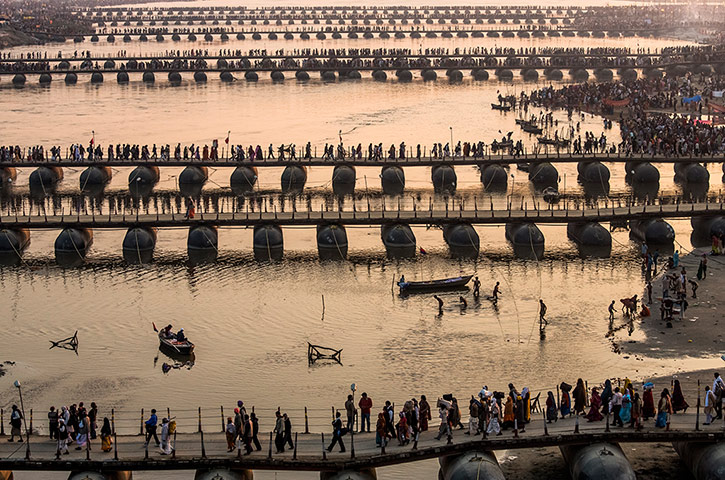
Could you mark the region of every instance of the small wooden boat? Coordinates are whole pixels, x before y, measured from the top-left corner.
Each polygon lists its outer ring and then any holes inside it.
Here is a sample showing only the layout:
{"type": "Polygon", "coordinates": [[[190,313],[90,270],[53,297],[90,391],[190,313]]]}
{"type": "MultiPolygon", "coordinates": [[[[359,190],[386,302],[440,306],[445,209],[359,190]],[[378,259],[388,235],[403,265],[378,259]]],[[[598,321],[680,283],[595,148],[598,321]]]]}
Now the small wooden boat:
{"type": "Polygon", "coordinates": [[[545,145],[550,145],[560,147],[565,147],[569,145],[569,139],[554,139],[547,137],[537,137],[538,143],[545,145]]]}
{"type": "Polygon", "coordinates": [[[473,275],[465,275],[467,276],[462,276],[444,279],[426,281],[410,282],[397,282],[401,292],[414,292],[431,291],[455,289],[464,287],[471,279],[473,275]]]}
{"type": "Polygon", "coordinates": [[[494,141],[491,145],[491,149],[494,151],[501,149],[508,149],[513,147],[514,146],[514,142],[513,141],[501,142],[494,141]]]}
{"type": "Polygon", "coordinates": [[[495,110],[507,112],[511,110],[511,106],[502,104],[496,104],[492,103],[491,106],[492,109],[495,110]]]}
{"type": "Polygon", "coordinates": [[[165,338],[159,334],[160,348],[161,349],[170,353],[180,355],[191,355],[195,347],[193,343],[188,340],[181,342],[176,341],[178,340],[165,338]]]}
{"type": "Polygon", "coordinates": [[[521,126],[522,130],[527,133],[534,134],[541,134],[543,131],[543,129],[531,123],[522,123],[521,126]]]}

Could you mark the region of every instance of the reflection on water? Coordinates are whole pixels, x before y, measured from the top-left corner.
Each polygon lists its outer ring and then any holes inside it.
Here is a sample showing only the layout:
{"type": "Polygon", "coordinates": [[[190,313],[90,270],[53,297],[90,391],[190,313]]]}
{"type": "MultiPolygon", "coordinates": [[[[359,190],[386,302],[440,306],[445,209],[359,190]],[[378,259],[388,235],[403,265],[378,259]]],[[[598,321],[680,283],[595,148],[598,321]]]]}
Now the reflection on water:
{"type": "MultiPolygon", "coordinates": [[[[499,387],[513,380],[536,391],[579,377],[598,382],[605,375],[638,377],[692,366],[696,362],[624,358],[612,353],[606,309],[611,300],[642,292],[643,280],[636,249],[625,231],[612,232],[611,257],[581,249],[568,239],[564,225],[540,225],[544,245],[527,259],[519,258],[505,239],[504,226],[475,226],[480,242],[479,256],[451,255],[439,228],[412,227],[415,244],[407,259],[387,258],[379,227],[347,227],[347,260],[319,260],[316,229],[282,227],[283,249],[258,252],[254,228],[221,228],[207,249],[190,248],[187,228],[161,228],[152,250],[123,249],[126,229],[95,230],[93,243],[75,268],[64,268],[52,259],[57,231],[31,230],[32,242],[21,259],[1,268],[3,359],[18,361],[11,374],[0,379],[0,405],[13,400],[12,379],[22,378],[27,403],[41,409],[52,403],[94,399],[102,408],[167,407],[174,410],[230,404],[239,398],[263,411],[262,422],[269,422],[272,408],[325,410],[310,428],[328,430],[329,406],[342,403],[351,383],[368,392],[379,406],[386,398],[399,402],[413,395],[476,392],[485,384],[499,387]],[[479,302],[468,292],[443,292],[444,314],[438,316],[436,302],[428,295],[398,296],[394,281],[404,274],[410,281],[476,274],[484,284],[479,302]],[[164,376],[161,365],[186,362],[161,354],[152,322],[183,327],[197,347],[193,368],[173,368],[164,376]],[[342,349],[342,364],[307,364],[307,342],[342,349]],[[79,331],[79,354],[48,348],[48,341],[71,335],[79,331]],[[540,342],[537,330],[537,302],[542,297],[549,307],[547,339],[540,342]],[[484,297],[499,280],[502,298],[495,306],[484,297]],[[468,308],[461,308],[460,296],[467,298],[468,308]]],[[[210,143],[231,131],[231,144],[336,143],[341,130],[347,145],[374,142],[429,146],[432,142],[493,140],[512,130],[531,150],[536,140],[516,127],[514,115],[489,110],[498,93],[515,95],[537,84],[486,82],[377,83],[372,81],[325,83],[218,82],[145,85],[133,77],[129,85],[58,85],[8,90],[1,84],[0,104],[6,124],[34,127],[4,130],[4,144],[63,146],[95,137],[97,143],[210,143]]],[[[197,202],[200,211],[271,211],[279,209],[363,208],[387,206],[470,205],[501,208],[508,204],[547,206],[520,169],[510,168],[498,192],[484,192],[477,167],[458,167],[455,195],[433,196],[430,168],[405,167],[405,195],[393,198],[382,195],[380,168],[356,168],[355,195],[337,199],[331,191],[332,167],[311,167],[302,196],[281,196],[281,168],[261,168],[253,196],[238,196],[230,189],[231,168],[213,168],[197,202]]],[[[80,194],[82,168],[68,168],[54,195],[46,190],[31,198],[30,169],[21,168],[12,188],[1,191],[0,214],[102,212],[183,211],[185,206],[178,192],[180,168],[161,168],[159,183],[135,198],[128,194],[129,168],[115,168],[107,188],[80,194]]],[[[622,164],[606,163],[611,173],[609,185],[579,185],[576,164],[557,164],[559,200],[556,207],[579,205],[601,195],[599,203],[626,202],[633,194],[650,198],[658,193],[690,196],[674,179],[671,165],[657,165],[662,174],[657,191],[629,188],[622,164]]],[[[667,46],[674,42],[648,39],[566,40],[476,39],[392,40],[324,42],[324,48],[386,46],[415,48],[493,46],[667,46]]],[[[49,54],[81,48],[107,54],[124,48],[132,55],[166,50],[154,43],[109,44],[47,46],[49,54]]],[[[604,129],[600,118],[553,113],[559,128],[571,126],[617,141],[618,131],[604,129]]],[[[408,467],[383,469],[380,478],[424,477],[437,470],[434,462],[420,462],[408,467]]],[[[257,43],[229,41],[223,48],[302,48],[313,43],[262,40],[257,43]]],[[[691,249],[689,220],[673,221],[678,248],[691,249]]],[[[180,422],[181,431],[195,428],[194,418],[180,422]]],[[[199,44],[195,48],[221,49],[222,43],[199,44]]],[[[722,186],[711,176],[711,193],[722,186]]],[[[16,48],[13,52],[36,51],[35,46],[16,48]]],[[[182,40],[174,48],[193,48],[182,40]]]]}

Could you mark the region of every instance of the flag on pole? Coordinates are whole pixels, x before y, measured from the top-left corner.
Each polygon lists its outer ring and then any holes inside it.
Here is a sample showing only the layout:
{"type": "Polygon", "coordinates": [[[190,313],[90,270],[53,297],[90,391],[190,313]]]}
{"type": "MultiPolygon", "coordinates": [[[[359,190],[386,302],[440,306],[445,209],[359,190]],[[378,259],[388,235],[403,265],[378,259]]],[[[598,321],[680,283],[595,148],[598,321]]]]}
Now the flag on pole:
{"type": "Polygon", "coordinates": [[[158,330],[155,324],[155,322],[152,322],[152,324],[154,331],[158,333],[158,330]]]}
{"type": "Polygon", "coordinates": [[[92,131],[92,137],[90,143],[90,144],[92,147],[95,143],[95,133],[96,132],[92,131]]]}
{"type": "Polygon", "coordinates": [[[427,253],[427,252],[421,245],[420,249],[420,253],[424,255],[428,254],[427,253]]]}
{"type": "Polygon", "coordinates": [[[230,139],[230,131],[228,131],[228,134],[225,140],[225,142],[228,146],[230,139]]]}

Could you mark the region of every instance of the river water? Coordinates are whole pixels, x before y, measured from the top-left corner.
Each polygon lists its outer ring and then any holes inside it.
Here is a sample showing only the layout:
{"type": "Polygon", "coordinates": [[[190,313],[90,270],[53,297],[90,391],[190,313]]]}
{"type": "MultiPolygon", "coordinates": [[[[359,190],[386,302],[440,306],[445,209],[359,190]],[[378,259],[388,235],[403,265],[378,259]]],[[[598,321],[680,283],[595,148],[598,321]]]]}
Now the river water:
{"type": "MultiPolygon", "coordinates": [[[[608,302],[640,292],[644,283],[636,246],[625,232],[614,232],[611,258],[581,258],[562,226],[542,226],[547,251],[540,261],[517,259],[504,238],[503,226],[478,226],[482,254],[475,260],[451,259],[439,229],[413,228],[419,244],[429,253],[407,260],[387,260],[378,227],[348,228],[350,251],[348,261],[319,261],[313,228],[285,228],[285,258],[275,263],[253,261],[251,229],[225,227],[219,234],[219,258],[212,264],[191,267],[187,262],[185,229],[160,229],[153,263],[139,266],[127,265],[120,254],[124,230],[98,230],[84,266],[63,270],[53,260],[53,243],[58,231],[34,230],[23,265],[0,268],[3,344],[1,359],[17,362],[0,381],[0,405],[14,403],[13,379],[23,380],[26,404],[41,412],[50,404],[97,401],[103,414],[116,407],[119,429],[135,430],[140,408],[176,411],[182,431],[195,428],[195,407],[203,405],[205,422],[217,428],[221,403],[230,410],[239,397],[261,413],[263,429],[271,426],[271,411],[278,406],[291,413],[296,428],[302,425],[302,407],[309,406],[311,429],[327,431],[331,404],[341,408],[351,383],[370,394],[378,407],[386,399],[401,403],[412,395],[454,393],[463,398],[485,385],[502,390],[509,380],[538,392],[581,376],[593,383],[619,376],[638,378],[712,365],[708,358],[669,359],[627,358],[614,353],[606,337],[608,302]],[[457,293],[444,294],[445,312],[440,317],[430,295],[402,298],[390,287],[402,273],[409,279],[439,278],[464,274],[480,275],[485,293],[499,280],[504,291],[497,308],[466,293],[468,309],[460,309],[457,293]],[[152,324],[182,326],[197,346],[194,367],[162,373],[161,365],[174,360],[159,352],[152,324]],[[307,342],[342,349],[342,364],[307,365],[307,342]],[[550,305],[546,341],[539,341],[535,323],[539,297],[550,305]],[[79,353],[49,348],[49,343],[77,332],[80,340],[79,353]]],[[[73,87],[56,78],[50,87],[11,88],[5,78],[0,86],[0,108],[3,112],[2,143],[60,145],[89,141],[94,130],[97,143],[209,143],[231,131],[232,144],[335,143],[340,129],[346,144],[405,141],[409,145],[464,140],[492,140],[511,130],[531,148],[535,139],[522,137],[513,116],[489,110],[498,92],[514,94],[537,84],[464,81],[454,86],[447,82],[379,83],[366,78],[359,82],[245,82],[196,84],[188,79],[173,88],[163,78],[148,86],[133,78],[129,85],[117,85],[112,77],[102,85],[91,85],[86,77],[73,87]]],[[[489,46],[638,46],[653,48],[683,43],[666,39],[576,39],[513,39],[329,40],[324,47],[456,47],[489,46]]],[[[316,41],[231,41],[227,43],[179,42],[173,48],[305,48],[316,41]]],[[[111,54],[124,47],[130,55],[163,52],[170,42],[109,45],[104,42],[81,45],[95,53],[111,54]]],[[[406,168],[407,189],[423,203],[433,195],[428,167],[406,168]]],[[[475,167],[458,167],[459,194],[468,198],[484,194],[475,167]]],[[[315,167],[311,169],[307,189],[315,199],[330,193],[331,167],[315,167]]],[[[574,163],[559,166],[561,191],[573,197],[581,196],[574,163]]],[[[212,169],[205,191],[229,195],[229,168],[212,169]]],[[[280,168],[261,169],[260,188],[269,197],[278,198],[280,168]]],[[[380,193],[379,169],[359,168],[357,190],[380,193]]],[[[507,193],[534,202],[525,173],[512,169],[514,180],[507,193]]],[[[610,164],[612,196],[628,196],[622,164],[610,164]]],[[[68,169],[58,191],[63,195],[77,193],[81,169],[68,169]]],[[[175,192],[178,169],[162,169],[158,192],[175,192]]],[[[116,168],[108,192],[123,194],[130,169],[116,168]]],[[[661,192],[678,194],[671,166],[662,166],[661,192]]],[[[682,249],[691,249],[689,221],[673,222],[682,249]]],[[[602,132],[602,120],[588,115],[579,120],[581,131],[602,132]]],[[[21,169],[12,195],[27,194],[30,169],[21,169]]],[[[380,478],[410,478],[411,467],[382,469],[380,478]]],[[[722,189],[720,167],[712,165],[710,192],[722,189]]],[[[74,51],[77,44],[44,46],[52,54],[74,51]]],[[[412,467],[431,479],[435,473],[434,462],[412,467]]],[[[555,112],[560,128],[569,124],[565,113],[555,112]]],[[[611,141],[618,141],[617,127],[606,132],[611,141]]],[[[13,52],[37,51],[38,47],[19,47],[13,52]]]]}

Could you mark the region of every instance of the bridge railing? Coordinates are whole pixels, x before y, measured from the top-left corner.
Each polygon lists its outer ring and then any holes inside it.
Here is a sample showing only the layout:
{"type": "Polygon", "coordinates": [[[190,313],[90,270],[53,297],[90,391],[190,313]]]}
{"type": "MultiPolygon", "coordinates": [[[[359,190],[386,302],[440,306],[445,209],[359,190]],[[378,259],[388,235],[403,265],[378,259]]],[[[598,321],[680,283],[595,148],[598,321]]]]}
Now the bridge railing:
{"type": "Polygon", "coordinates": [[[500,163],[506,161],[511,164],[544,161],[555,162],[562,159],[570,161],[621,161],[662,163],[691,162],[725,162],[725,152],[701,153],[697,155],[691,150],[687,155],[637,152],[626,152],[612,144],[616,151],[612,152],[609,148],[603,151],[585,153],[572,151],[571,146],[550,148],[546,145],[525,146],[522,154],[511,154],[508,149],[495,148],[492,144],[483,143],[484,151],[478,155],[432,154],[427,145],[406,146],[405,155],[401,155],[397,149],[395,157],[390,157],[387,152],[380,156],[370,156],[366,148],[357,156],[355,145],[344,146],[345,155],[332,157],[319,156],[316,144],[313,148],[309,157],[304,154],[304,144],[300,144],[295,158],[291,158],[288,146],[284,158],[279,158],[277,148],[271,158],[265,149],[263,157],[252,160],[248,158],[240,159],[233,155],[231,148],[221,147],[218,158],[212,158],[205,160],[197,160],[191,156],[178,156],[163,157],[159,155],[151,155],[146,158],[107,158],[105,148],[101,157],[89,152],[81,159],[76,159],[67,146],[61,158],[52,156],[49,149],[44,147],[41,155],[33,152],[33,147],[22,146],[20,156],[13,154],[4,158],[0,157],[0,165],[20,167],[44,163],[51,166],[58,161],[69,162],[91,162],[100,166],[107,162],[128,163],[134,165],[145,163],[162,167],[165,163],[180,162],[191,165],[195,163],[213,164],[217,162],[221,166],[235,166],[244,165],[265,166],[265,163],[286,163],[291,164],[322,163],[331,165],[351,163],[363,165],[366,161],[404,166],[414,166],[420,161],[447,163],[454,165],[459,161],[478,162],[483,166],[488,161],[500,163]],[[420,146],[420,156],[416,150],[420,146]]]}
{"type": "MultiPolygon", "coordinates": [[[[361,195],[349,200],[331,200],[322,196],[286,195],[244,198],[234,195],[211,194],[200,197],[195,203],[196,219],[213,221],[223,214],[238,215],[239,219],[270,214],[280,215],[293,213],[297,219],[301,216],[316,217],[335,212],[362,218],[367,214],[386,215],[387,211],[400,216],[419,218],[435,215],[456,218],[466,213],[482,218],[508,211],[512,214],[523,212],[524,216],[539,217],[564,211],[568,217],[595,211],[600,215],[615,214],[616,209],[627,208],[630,215],[633,208],[639,208],[644,213],[664,212],[666,206],[676,205],[675,212],[693,211],[703,205],[714,214],[724,209],[722,194],[718,192],[699,198],[686,198],[679,195],[650,198],[626,197],[589,199],[579,196],[569,197],[562,191],[563,199],[555,203],[547,202],[540,197],[479,195],[467,196],[423,196],[412,194],[391,198],[373,194],[361,195]]],[[[129,221],[141,215],[168,215],[181,220],[187,212],[186,200],[179,193],[161,193],[141,200],[126,195],[107,197],[101,200],[81,195],[69,195],[62,197],[45,198],[40,201],[29,197],[0,201],[0,221],[12,222],[22,217],[32,217],[38,226],[49,217],[60,218],[61,222],[73,223],[82,216],[90,216],[91,220],[102,223],[113,215],[129,221]]]]}
{"type": "MultiPolygon", "coordinates": [[[[174,419],[180,433],[223,432],[229,417],[234,419],[237,402],[232,400],[222,405],[201,407],[150,405],[138,408],[100,405],[97,421],[99,431],[104,418],[108,418],[118,435],[141,435],[145,432],[144,424],[154,407],[159,421],[164,417],[174,419]]],[[[328,407],[320,407],[273,405],[255,405],[249,402],[244,403],[247,414],[253,413],[259,418],[260,432],[272,430],[275,422],[275,412],[287,413],[293,425],[294,430],[303,434],[328,432],[337,412],[341,413],[342,422],[348,421],[343,398],[328,407]]],[[[546,402],[549,391],[555,396],[557,412],[561,415],[565,396],[560,383],[550,386],[529,387],[529,405],[531,421],[536,422],[540,416],[546,412],[546,402]]],[[[697,411],[692,427],[697,432],[705,418],[700,412],[704,404],[704,387],[711,384],[710,379],[696,380],[681,380],[681,387],[684,395],[690,398],[690,408],[697,411]]],[[[47,416],[48,408],[30,405],[25,413],[31,435],[45,436],[49,431],[47,416]]],[[[374,399],[370,422],[373,427],[380,411],[388,398],[370,392],[370,398],[374,399]]],[[[0,410],[0,435],[9,434],[8,427],[12,403],[7,403],[0,410]]],[[[585,407],[589,409],[592,388],[597,388],[600,395],[604,385],[603,381],[585,381],[585,407]]],[[[467,423],[470,394],[458,396],[461,423],[467,423]]],[[[656,408],[662,391],[666,387],[672,396],[675,376],[668,383],[655,385],[653,392],[656,408]]],[[[436,401],[441,395],[427,395],[431,408],[431,425],[438,426],[436,401]]],[[[397,423],[397,415],[412,398],[399,398],[391,403],[397,423]]],[[[361,396],[359,391],[354,398],[355,410],[354,424],[357,432],[360,420],[358,402],[361,396]]],[[[612,389],[619,388],[623,390],[628,382],[626,378],[611,378],[612,389]]],[[[571,410],[574,411],[573,384],[569,393],[571,410]]],[[[642,382],[635,382],[634,386],[641,396],[643,389],[642,382]]],[[[503,402],[508,394],[508,388],[501,388],[503,402]]],[[[58,411],[62,405],[70,405],[72,401],[55,405],[58,411]]],[[[589,427],[601,430],[601,423],[589,427]]],[[[90,408],[90,402],[86,402],[86,408],[90,408]]],[[[478,396],[478,392],[473,392],[473,396],[478,396]]],[[[725,419],[722,426],[725,431],[725,419]]],[[[522,386],[517,391],[522,393],[522,386]]]]}

